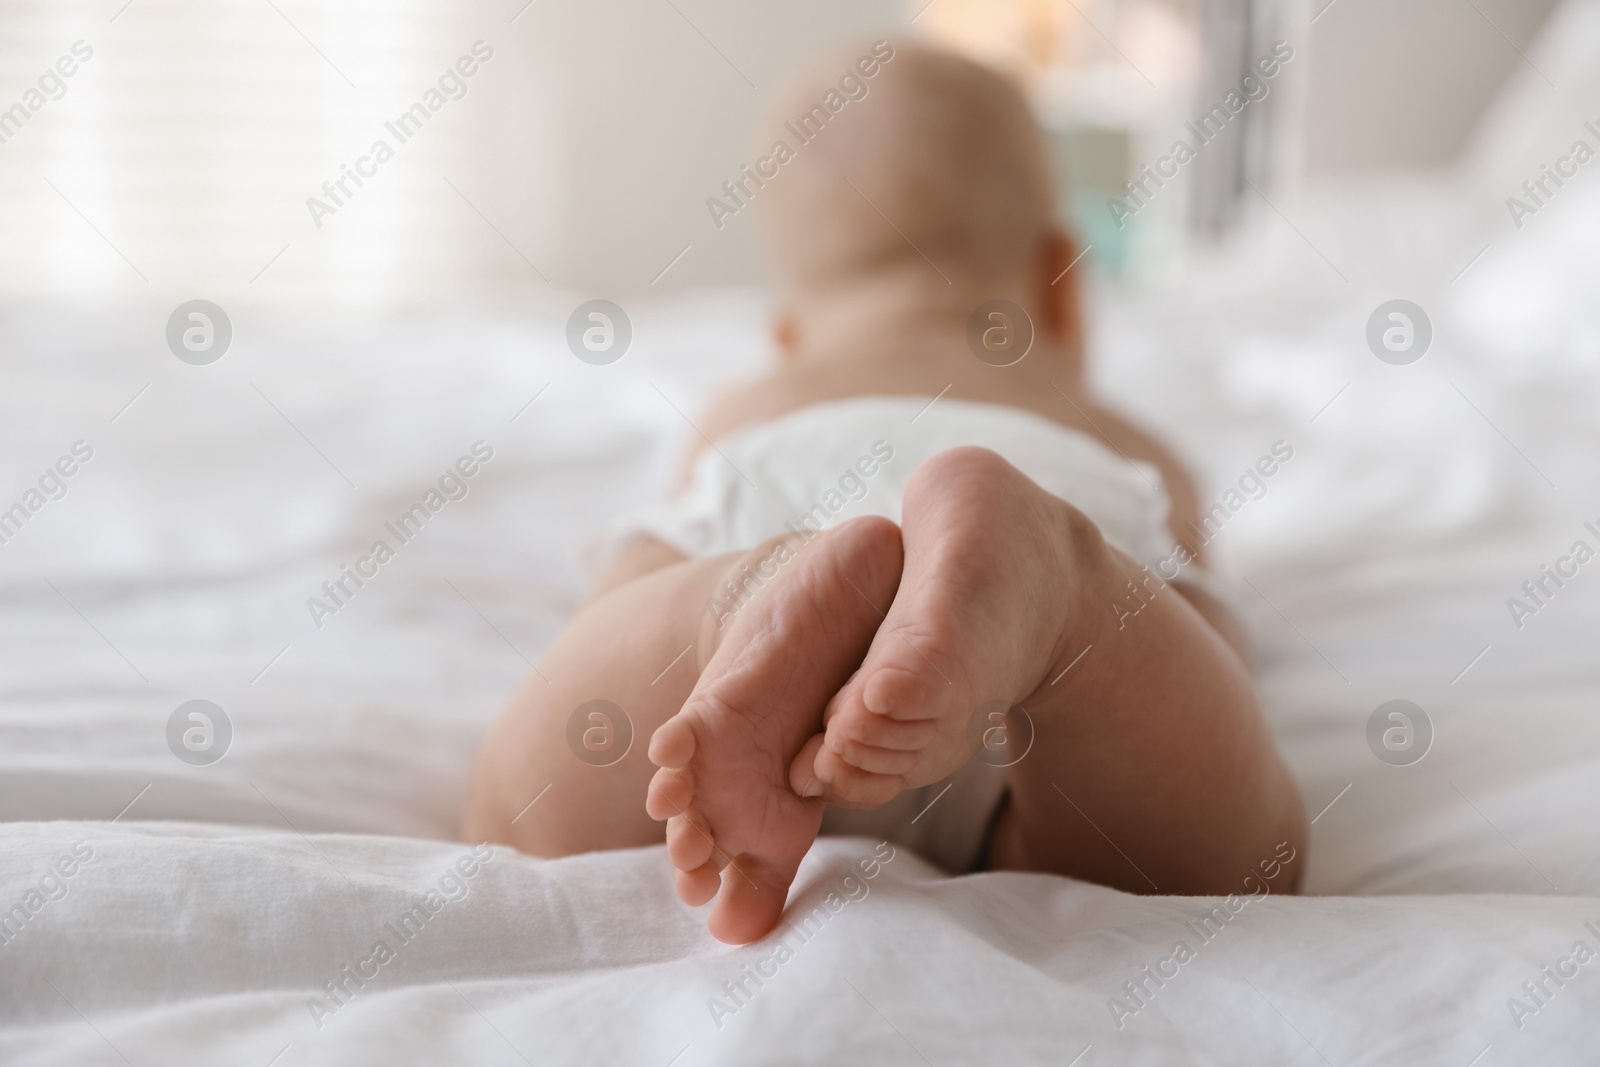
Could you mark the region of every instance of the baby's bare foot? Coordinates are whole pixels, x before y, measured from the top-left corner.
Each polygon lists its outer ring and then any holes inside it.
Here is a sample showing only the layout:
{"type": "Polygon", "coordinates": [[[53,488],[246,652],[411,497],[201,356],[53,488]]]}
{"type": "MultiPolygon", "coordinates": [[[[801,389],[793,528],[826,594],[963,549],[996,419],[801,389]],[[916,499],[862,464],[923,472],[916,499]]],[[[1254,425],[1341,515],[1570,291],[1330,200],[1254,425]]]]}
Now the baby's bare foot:
{"type": "Polygon", "coordinates": [[[903,791],[946,778],[973,756],[982,733],[973,726],[980,709],[1024,705],[1069,651],[1067,634],[1077,599],[1073,548],[1099,532],[1075,509],[1044,491],[995,453],[980,448],[960,448],[934,455],[915,471],[905,490],[902,524],[905,559],[903,580],[859,671],[828,704],[825,734],[808,741],[791,766],[791,788],[800,793],[814,776],[824,784],[824,799],[847,806],[874,807],[903,791]]]}
{"type": "Polygon", "coordinates": [[[687,903],[700,906],[721,891],[707,927],[718,940],[739,945],[761,937],[777,923],[797,868],[817,834],[824,805],[820,799],[799,795],[789,788],[789,766],[802,745],[822,728],[822,710],[860,663],[882,618],[870,602],[889,603],[899,582],[902,559],[899,529],[885,519],[861,518],[824,533],[804,546],[788,542],[793,555],[726,625],[697,684],[681,711],[656,731],[648,756],[660,769],[652,781],[646,806],[652,818],[668,820],[668,855],[676,869],[678,894],[687,903]]]}

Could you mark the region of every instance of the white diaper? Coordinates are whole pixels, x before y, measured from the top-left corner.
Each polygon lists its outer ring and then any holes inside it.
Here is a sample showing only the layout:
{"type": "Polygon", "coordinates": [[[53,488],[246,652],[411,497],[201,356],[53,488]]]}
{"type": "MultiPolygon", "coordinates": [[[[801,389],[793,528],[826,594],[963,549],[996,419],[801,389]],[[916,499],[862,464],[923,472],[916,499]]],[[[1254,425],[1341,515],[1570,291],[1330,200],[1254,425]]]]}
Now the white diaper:
{"type": "MultiPolygon", "coordinates": [[[[690,485],[671,501],[634,515],[608,540],[616,546],[632,535],[648,534],[695,558],[744,550],[788,530],[826,527],[866,514],[900,521],[903,490],[914,469],[936,453],[970,444],[997,452],[1045,490],[1074,505],[1096,523],[1108,542],[1134,559],[1151,566],[1172,555],[1173,541],[1166,527],[1169,501],[1156,468],[1126,459],[1082,433],[1042,417],[1010,407],[947,399],[862,397],[814,405],[734,433],[700,456],[690,485]]],[[[914,790],[871,812],[829,807],[822,832],[874,836],[905,845],[948,870],[964,873],[981,863],[989,829],[1006,793],[1006,773],[975,758],[948,780],[914,790]]]]}

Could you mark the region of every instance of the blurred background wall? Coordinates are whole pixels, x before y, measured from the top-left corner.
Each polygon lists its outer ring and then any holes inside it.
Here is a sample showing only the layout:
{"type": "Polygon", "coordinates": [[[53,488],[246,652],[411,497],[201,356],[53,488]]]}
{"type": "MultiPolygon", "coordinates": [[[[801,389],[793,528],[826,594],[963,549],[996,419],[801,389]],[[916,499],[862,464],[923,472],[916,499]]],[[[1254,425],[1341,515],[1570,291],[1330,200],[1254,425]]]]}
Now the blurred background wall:
{"type": "Polygon", "coordinates": [[[1304,122],[1304,166],[1310,175],[1449,166],[1461,156],[1496,93],[1526,59],[1524,54],[1558,0],[1334,0],[1312,0],[1313,14],[1328,8],[1311,28],[1310,71],[1304,122]]]}
{"type": "MultiPolygon", "coordinates": [[[[6,0],[0,18],[0,166],[0,296],[444,300],[557,286],[611,297],[758,280],[760,263],[750,212],[716,229],[704,202],[748,160],[755,118],[792,64],[835,42],[918,33],[1006,65],[1032,92],[1066,159],[1076,160],[1079,225],[1104,231],[1098,255],[1114,266],[1120,235],[1105,226],[1102,192],[1164,144],[1202,98],[1237,75],[1216,27],[1251,25],[1298,48],[1273,101],[1273,165],[1259,177],[1286,187],[1364,173],[1448,167],[1463,154],[1491,99],[1516,68],[1555,0],[842,0],[583,0],[6,0]],[[324,191],[383,139],[395,153],[339,201],[324,191]],[[385,127],[432,91],[442,103],[404,144],[385,127]],[[473,75],[440,84],[481,41],[473,75]]],[[[1163,205],[1172,233],[1194,209],[1194,192],[1163,205]]]]}

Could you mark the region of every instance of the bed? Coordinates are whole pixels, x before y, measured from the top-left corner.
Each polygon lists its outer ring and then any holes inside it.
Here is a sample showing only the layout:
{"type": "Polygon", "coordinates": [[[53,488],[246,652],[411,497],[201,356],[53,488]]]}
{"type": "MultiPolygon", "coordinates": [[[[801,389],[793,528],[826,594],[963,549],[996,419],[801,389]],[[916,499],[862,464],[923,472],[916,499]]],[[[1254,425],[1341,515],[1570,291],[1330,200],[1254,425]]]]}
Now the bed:
{"type": "Polygon", "coordinates": [[[955,878],[869,839],[824,839],[808,856],[778,935],[743,949],[718,945],[675,899],[661,848],[544,861],[453,840],[468,764],[487,723],[577,603],[586,538],[662,489],[693,412],[715,388],[766,359],[762,297],[738,290],[628,303],[635,341],[621,362],[595,367],[572,358],[562,334],[575,295],[454,310],[233,308],[234,342],[225,360],[200,368],[172,360],[155,303],[0,309],[8,342],[0,409],[0,508],[8,508],[81,441],[93,454],[0,547],[0,1061],[10,1064],[639,1063],[1419,1064],[1591,1063],[1600,995],[1600,657],[1600,563],[1582,567],[1526,614],[1507,605],[1582,540],[1600,549],[1600,390],[1600,192],[1590,180],[1515,234],[1481,187],[1397,182],[1312,196],[1174,282],[1098,293],[1094,374],[1108,397],[1166,434],[1195,465],[1209,505],[1279,440],[1295,457],[1219,531],[1211,547],[1252,631],[1264,703],[1314,819],[1304,898],[1143,898],[1055,877],[988,873],[955,878]],[[468,487],[335,612],[314,613],[307,603],[475,442],[494,451],[468,487]],[[1427,357],[1405,367],[1379,362],[1362,340],[1371,309],[1401,295],[1429,309],[1436,333],[1427,357]],[[184,759],[182,705],[201,699],[223,710],[224,757],[184,759]]]}

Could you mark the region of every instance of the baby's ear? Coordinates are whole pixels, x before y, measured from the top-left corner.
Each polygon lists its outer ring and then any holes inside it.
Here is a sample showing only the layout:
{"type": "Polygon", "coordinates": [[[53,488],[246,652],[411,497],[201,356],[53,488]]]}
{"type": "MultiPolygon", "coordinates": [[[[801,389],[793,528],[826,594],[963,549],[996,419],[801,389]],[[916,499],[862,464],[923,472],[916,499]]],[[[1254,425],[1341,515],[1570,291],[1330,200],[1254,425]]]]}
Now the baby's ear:
{"type": "Polygon", "coordinates": [[[798,357],[798,347],[799,335],[796,319],[790,311],[780,309],[774,317],[772,326],[773,336],[780,360],[785,363],[793,363],[798,357]]]}
{"type": "Polygon", "coordinates": [[[1079,273],[1086,269],[1077,244],[1070,235],[1059,229],[1051,229],[1040,241],[1036,282],[1042,297],[1039,310],[1045,320],[1042,324],[1047,332],[1065,340],[1071,345],[1076,345],[1081,337],[1082,326],[1079,299],[1079,273]]]}

